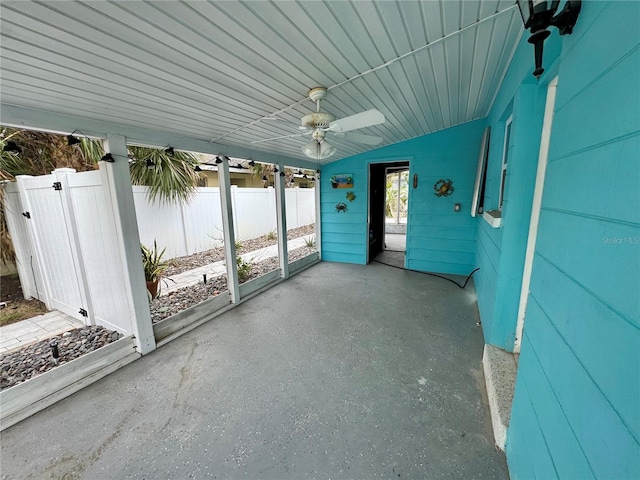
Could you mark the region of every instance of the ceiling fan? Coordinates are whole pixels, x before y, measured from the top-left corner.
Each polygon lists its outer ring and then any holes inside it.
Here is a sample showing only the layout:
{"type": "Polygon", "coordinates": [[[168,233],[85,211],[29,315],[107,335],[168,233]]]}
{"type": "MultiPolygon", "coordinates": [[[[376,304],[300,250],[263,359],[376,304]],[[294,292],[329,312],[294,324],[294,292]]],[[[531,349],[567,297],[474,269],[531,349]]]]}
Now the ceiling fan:
{"type": "Polygon", "coordinates": [[[334,115],[320,111],[320,102],[327,95],[327,87],[316,87],[308,91],[309,98],[316,103],[316,112],[310,113],[302,117],[299,129],[304,130],[300,133],[280,136],[251,142],[253,144],[287,138],[302,137],[310,134],[312,140],[301,149],[308,157],[319,160],[328,158],[336,152],[336,148],[326,140],[327,134],[350,141],[367,145],[376,145],[383,141],[382,137],[346,132],[383,123],[385,119],[384,115],[376,109],[372,109],[337,120],[334,115]]]}

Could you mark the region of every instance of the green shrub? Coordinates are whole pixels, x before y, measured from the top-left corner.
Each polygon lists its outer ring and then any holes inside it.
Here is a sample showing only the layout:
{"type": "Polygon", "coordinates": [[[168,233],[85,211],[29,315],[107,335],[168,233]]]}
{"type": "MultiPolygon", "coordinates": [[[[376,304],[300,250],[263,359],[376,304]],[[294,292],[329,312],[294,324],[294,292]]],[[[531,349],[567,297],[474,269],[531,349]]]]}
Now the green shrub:
{"type": "Polygon", "coordinates": [[[241,283],[247,280],[251,270],[252,266],[251,262],[247,262],[243,260],[240,256],[237,256],[236,259],[238,278],[241,283]]]}
{"type": "Polygon", "coordinates": [[[315,245],[315,237],[311,236],[306,238],[305,239],[305,243],[306,247],[313,248],[315,245]]]}

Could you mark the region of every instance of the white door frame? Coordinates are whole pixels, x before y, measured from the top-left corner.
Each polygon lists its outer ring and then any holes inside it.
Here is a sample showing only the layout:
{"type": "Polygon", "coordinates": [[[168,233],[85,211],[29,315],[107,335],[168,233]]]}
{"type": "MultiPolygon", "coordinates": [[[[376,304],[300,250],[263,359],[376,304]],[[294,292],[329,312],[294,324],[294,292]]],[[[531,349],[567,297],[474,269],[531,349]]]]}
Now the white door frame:
{"type": "Polygon", "coordinates": [[[517,320],[514,353],[520,353],[524,326],[534,257],[537,237],[546,170],[551,136],[558,79],[557,75],[552,79],[547,88],[547,94],[540,145],[537,171],[534,191],[529,230],[526,250],[522,283],[517,320]]]}

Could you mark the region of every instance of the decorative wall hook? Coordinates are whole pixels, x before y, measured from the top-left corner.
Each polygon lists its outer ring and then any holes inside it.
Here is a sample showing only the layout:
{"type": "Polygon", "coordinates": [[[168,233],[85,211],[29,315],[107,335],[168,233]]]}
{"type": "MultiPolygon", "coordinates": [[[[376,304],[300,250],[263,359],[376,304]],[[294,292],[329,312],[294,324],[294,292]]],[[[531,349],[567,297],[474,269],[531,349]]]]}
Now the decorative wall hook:
{"type": "Polygon", "coordinates": [[[340,213],[341,212],[345,213],[348,209],[346,203],[341,202],[336,204],[336,212],[340,213]]]}

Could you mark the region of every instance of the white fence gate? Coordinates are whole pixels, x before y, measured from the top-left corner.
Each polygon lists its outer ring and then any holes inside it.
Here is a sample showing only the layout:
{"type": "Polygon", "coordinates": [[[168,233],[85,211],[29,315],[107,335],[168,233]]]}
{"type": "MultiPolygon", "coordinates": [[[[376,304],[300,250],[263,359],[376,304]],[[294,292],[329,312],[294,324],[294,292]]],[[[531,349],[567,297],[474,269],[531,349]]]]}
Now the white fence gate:
{"type": "Polygon", "coordinates": [[[62,311],[89,324],[99,324],[127,335],[133,333],[132,320],[124,285],[122,262],[115,235],[115,224],[99,171],[76,173],[71,169],[59,169],[49,175],[35,177],[19,176],[17,182],[5,185],[7,222],[16,252],[16,264],[25,296],[31,296],[44,302],[48,308],[62,311]]]}
{"type": "Polygon", "coordinates": [[[32,241],[38,255],[47,305],[70,315],[82,319],[87,309],[87,300],[82,288],[80,279],[82,268],[78,264],[79,256],[77,246],[73,241],[71,216],[68,211],[69,205],[67,199],[63,195],[62,185],[56,174],[31,178],[19,177],[17,181],[23,204],[29,216],[27,223],[30,228],[32,241]]]}
{"type": "MultiPolygon", "coordinates": [[[[48,175],[35,177],[19,176],[17,182],[5,184],[7,222],[16,252],[16,264],[25,296],[37,298],[45,303],[49,309],[57,309],[91,324],[99,324],[127,335],[133,334],[132,313],[125,288],[124,271],[108,189],[103,188],[101,171],[75,173],[74,169],[59,169],[48,175]]],[[[159,248],[167,247],[166,256],[170,258],[201,252],[221,245],[223,236],[219,188],[200,188],[188,204],[149,203],[146,196],[148,188],[135,186],[133,192],[141,243],[151,245],[155,239],[159,248]]],[[[276,229],[275,190],[231,187],[231,194],[236,237],[243,239],[259,237],[276,229]]],[[[314,189],[286,189],[287,228],[294,228],[315,222],[315,196],[314,189]]]]}

